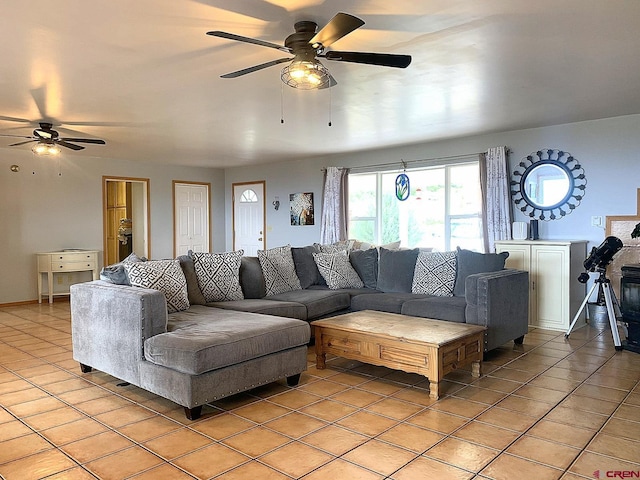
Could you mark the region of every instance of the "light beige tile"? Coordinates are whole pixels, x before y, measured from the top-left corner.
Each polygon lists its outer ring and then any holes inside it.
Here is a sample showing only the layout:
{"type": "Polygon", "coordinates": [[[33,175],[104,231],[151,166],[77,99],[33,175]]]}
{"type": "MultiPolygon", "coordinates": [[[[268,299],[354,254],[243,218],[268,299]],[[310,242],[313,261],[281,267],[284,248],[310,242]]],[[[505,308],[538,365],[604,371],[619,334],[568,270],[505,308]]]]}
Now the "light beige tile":
{"type": "Polygon", "coordinates": [[[369,437],[335,425],[329,425],[325,427],[301,438],[300,441],[325,451],[335,456],[339,456],[369,440],[369,437]]]}
{"type": "Polygon", "coordinates": [[[233,410],[234,414],[238,415],[254,422],[259,423],[267,422],[274,419],[287,414],[292,410],[266,401],[261,401],[254,403],[233,410]]]}
{"type": "MultiPolygon", "coordinates": [[[[353,464],[340,459],[336,459],[326,464],[303,477],[303,480],[315,480],[338,479],[342,478],[352,480],[380,480],[385,477],[353,464]]],[[[245,478],[272,478],[270,477],[242,477],[245,478]]]]}
{"type": "Polygon", "coordinates": [[[569,472],[590,478],[594,478],[594,472],[600,472],[602,478],[607,471],[636,471],[640,470],[640,464],[623,461],[617,458],[607,456],[591,452],[583,451],[569,469],[569,472]]]}
{"type": "Polygon", "coordinates": [[[376,440],[371,440],[350,451],[341,457],[346,460],[383,475],[389,475],[414,459],[417,455],[404,449],[376,440]]]}
{"type": "Polygon", "coordinates": [[[213,444],[186,455],[175,459],[172,463],[178,466],[193,475],[199,478],[210,478],[226,471],[234,468],[248,461],[249,457],[241,454],[221,444],[213,444]]]}
{"type": "Polygon", "coordinates": [[[472,421],[452,434],[457,438],[480,444],[495,449],[503,449],[517,438],[519,433],[509,430],[491,425],[486,424],[476,421],[472,421]]]}
{"type": "Polygon", "coordinates": [[[316,418],[297,412],[293,412],[276,419],[265,423],[265,426],[282,434],[294,438],[298,438],[311,432],[319,429],[327,425],[327,423],[316,418]]]}
{"type": "Polygon", "coordinates": [[[47,477],[56,473],[71,469],[77,465],[65,455],[58,450],[52,449],[25,457],[0,465],[0,475],[8,480],[13,479],[38,479],[47,477]]]}
{"type": "Polygon", "coordinates": [[[580,453],[579,449],[534,437],[532,436],[524,435],[508,448],[507,452],[517,456],[560,469],[566,469],[580,453]]]}
{"type": "Polygon", "coordinates": [[[301,412],[307,415],[318,418],[325,421],[332,422],[351,414],[355,412],[357,408],[343,403],[331,400],[323,400],[300,409],[301,412]]]}
{"type": "Polygon", "coordinates": [[[430,429],[441,433],[448,434],[459,428],[470,420],[469,419],[439,411],[428,409],[414,416],[407,420],[409,423],[430,429]]]}
{"type": "Polygon", "coordinates": [[[253,427],[257,424],[256,423],[235,415],[236,414],[224,414],[211,418],[205,419],[190,427],[191,428],[216,440],[220,440],[253,427]]]}
{"type": "Polygon", "coordinates": [[[263,427],[258,426],[227,438],[222,442],[250,457],[257,457],[275,449],[287,443],[291,442],[291,438],[263,427]]]}
{"type": "Polygon", "coordinates": [[[134,446],[133,442],[112,431],[108,431],[103,433],[72,442],[62,446],[61,449],[80,463],[86,463],[108,455],[134,446]]]}
{"type": "MultiPolygon", "coordinates": [[[[216,480],[243,480],[252,479],[287,480],[291,478],[273,469],[255,461],[251,461],[233,469],[217,477],[216,480]]],[[[155,478],[149,478],[149,480],[155,480],[155,478]]]]}
{"type": "Polygon", "coordinates": [[[260,458],[261,462],[265,463],[275,469],[295,478],[301,477],[324,464],[330,462],[334,457],[320,450],[298,442],[292,442],[260,458]]]}
{"type": "Polygon", "coordinates": [[[393,480],[411,480],[434,479],[461,480],[466,480],[472,478],[474,474],[458,468],[427,457],[420,457],[403,467],[393,475],[393,480]]]}
{"type": "Polygon", "coordinates": [[[450,437],[428,450],[424,455],[434,459],[439,460],[451,465],[475,472],[479,471],[498,455],[501,451],[453,438],[450,437]]]}
{"type": "Polygon", "coordinates": [[[37,453],[53,449],[54,447],[40,436],[34,433],[11,439],[0,443],[0,464],[9,462],[37,453]]]}
{"type": "Polygon", "coordinates": [[[549,440],[562,443],[571,446],[579,448],[584,448],[593,437],[596,432],[593,430],[551,421],[544,419],[540,421],[527,432],[530,435],[549,440]]]}
{"type": "Polygon", "coordinates": [[[364,435],[373,436],[377,435],[390,428],[397,425],[398,421],[363,411],[359,411],[336,422],[337,424],[364,435]]]}
{"type": "Polygon", "coordinates": [[[538,419],[521,413],[508,410],[497,407],[492,407],[478,416],[475,420],[504,428],[523,432],[533,425],[538,419]]]}
{"type": "Polygon", "coordinates": [[[133,446],[85,464],[87,469],[103,480],[115,480],[129,477],[149,469],[162,463],[161,459],[138,446],[133,446]]]}
{"type": "Polygon", "coordinates": [[[586,448],[587,451],[609,456],[636,463],[640,463],[640,441],[614,436],[603,433],[599,433],[586,448]]]}
{"type": "Polygon", "coordinates": [[[397,420],[403,420],[423,410],[424,407],[393,398],[387,398],[370,405],[365,408],[367,411],[393,418],[397,420]]]}
{"type": "Polygon", "coordinates": [[[481,471],[481,474],[489,477],[495,480],[511,480],[514,478],[523,478],[541,480],[556,480],[563,474],[562,470],[557,469],[514,456],[507,454],[502,454],[495,459],[491,464],[481,471]]]}
{"type": "Polygon", "coordinates": [[[418,453],[423,452],[444,438],[444,435],[439,433],[409,424],[403,423],[386,431],[377,437],[378,439],[418,453]]]}

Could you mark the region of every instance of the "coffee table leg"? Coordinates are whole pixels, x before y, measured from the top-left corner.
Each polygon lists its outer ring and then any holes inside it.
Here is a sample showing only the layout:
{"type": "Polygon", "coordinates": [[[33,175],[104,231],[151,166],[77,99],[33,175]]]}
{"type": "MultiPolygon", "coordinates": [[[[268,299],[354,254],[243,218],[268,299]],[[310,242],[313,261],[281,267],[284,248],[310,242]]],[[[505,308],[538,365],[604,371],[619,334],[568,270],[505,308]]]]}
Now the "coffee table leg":
{"type": "Polygon", "coordinates": [[[315,331],[315,341],[316,363],[316,369],[326,369],[326,353],[323,352],[322,345],[323,344],[322,339],[322,331],[320,327],[316,326],[315,331]]]}
{"type": "Polygon", "coordinates": [[[482,372],[482,362],[480,361],[474,361],[472,364],[472,377],[480,377],[482,372]]]}
{"type": "Polygon", "coordinates": [[[429,396],[431,398],[435,400],[439,400],[439,382],[434,382],[436,381],[429,380],[430,385],[429,396]]]}

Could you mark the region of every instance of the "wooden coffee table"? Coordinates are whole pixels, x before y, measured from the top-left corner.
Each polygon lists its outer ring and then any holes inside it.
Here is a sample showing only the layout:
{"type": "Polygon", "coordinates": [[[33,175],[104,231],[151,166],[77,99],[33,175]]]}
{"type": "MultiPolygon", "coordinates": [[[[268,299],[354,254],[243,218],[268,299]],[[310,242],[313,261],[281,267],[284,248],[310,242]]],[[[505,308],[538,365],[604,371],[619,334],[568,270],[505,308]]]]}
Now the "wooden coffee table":
{"type": "Polygon", "coordinates": [[[430,381],[430,398],[438,399],[440,394],[439,385],[446,374],[468,364],[472,365],[472,376],[480,377],[483,351],[483,337],[486,327],[389,313],[366,310],[315,321],[311,323],[315,330],[316,365],[318,369],[325,369],[326,353],[367,363],[424,375],[430,381]]]}

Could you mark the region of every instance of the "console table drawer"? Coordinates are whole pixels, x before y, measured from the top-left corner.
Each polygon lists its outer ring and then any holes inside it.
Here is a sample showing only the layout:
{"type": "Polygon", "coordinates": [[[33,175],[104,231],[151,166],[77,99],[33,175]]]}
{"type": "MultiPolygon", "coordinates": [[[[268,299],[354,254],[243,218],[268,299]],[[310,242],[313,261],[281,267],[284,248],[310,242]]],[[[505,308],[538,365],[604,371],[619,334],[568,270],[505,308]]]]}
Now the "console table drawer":
{"type": "Polygon", "coordinates": [[[96,255],[92,253],[63,253],[51,255],[52,266],[53,264],[54,268],[56,264],[65,263],[76,263],[88,261],[95,261],[96,255]]]}
{"type": "Polygon", "coordinates": [[[93,270],[97,267],[95,261],[82,261],[78,262],[58,261],[53,260],[52,265],[52,271],[74,271],[93,270]]]}

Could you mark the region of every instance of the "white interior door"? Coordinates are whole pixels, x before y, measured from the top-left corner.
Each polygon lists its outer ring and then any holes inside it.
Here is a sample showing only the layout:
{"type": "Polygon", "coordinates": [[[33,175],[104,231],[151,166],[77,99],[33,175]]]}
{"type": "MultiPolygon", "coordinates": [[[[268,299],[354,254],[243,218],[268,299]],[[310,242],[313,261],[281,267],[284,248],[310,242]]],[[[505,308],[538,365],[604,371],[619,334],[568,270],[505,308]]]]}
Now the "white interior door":
{"type": "Polygon", "coordinates": [[[264,250],[266,242],[264,221],[265,217],[264,193],[265,187],[264,181],[250,184],[233,184],[233,214],[234,236],[234,250],[244,249],[244,255],[251,256],[257,256],[257,250],[264,250]]]}
{"type": "Polygon", "coordinates": [[[189,250],[196,252],[208,252],[210,248],[209,235],[209,184],[186,183],[174,182],[174,248],[176,256],[187,254],[189,250]]]}

